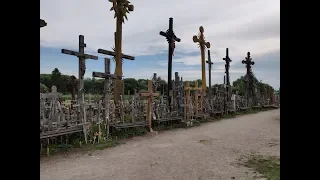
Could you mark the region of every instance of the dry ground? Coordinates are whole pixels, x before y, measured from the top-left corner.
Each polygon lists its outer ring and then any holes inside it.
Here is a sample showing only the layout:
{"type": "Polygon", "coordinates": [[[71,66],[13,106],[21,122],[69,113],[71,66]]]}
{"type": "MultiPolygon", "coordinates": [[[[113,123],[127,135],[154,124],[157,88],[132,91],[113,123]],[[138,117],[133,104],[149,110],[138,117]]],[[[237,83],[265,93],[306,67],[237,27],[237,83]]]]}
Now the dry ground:
{"type": "Polygon", "coordinates": [[[207,123],[200,126],[187,129],[178,129],[170,131],[166,131],[155,136],[136,137],[119,146],[99,151],[99,150],[88,153],[83,153],[71,154],[67,156],[63,155],[46,158],[40,160],[40,180],[106,180],[110,179],[115,180],[217,180],[238,179],[247,180],[254,179],[255,173],[239,164],[239,158],[252,153],[280,156],[280,126],[279,121],[280,113],[280,109],[253,114],[241,116],[236,118],[226,119],[212,123],[207,123]]]}

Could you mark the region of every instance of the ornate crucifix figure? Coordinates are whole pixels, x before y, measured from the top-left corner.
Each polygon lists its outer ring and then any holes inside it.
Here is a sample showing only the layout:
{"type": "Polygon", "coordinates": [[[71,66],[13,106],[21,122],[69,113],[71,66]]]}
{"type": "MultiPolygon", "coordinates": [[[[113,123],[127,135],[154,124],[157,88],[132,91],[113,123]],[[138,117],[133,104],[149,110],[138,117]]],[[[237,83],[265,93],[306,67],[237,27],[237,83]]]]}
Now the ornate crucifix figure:
{"type": "Polygon", "coordinates": [[[47,23],[44,21],[46,20],[40,19],[40,28],[47,26],[47,23]]]}
{"type": "Polygon", "coordinates": [[[249,100],[249,96],[251,96],[255,94],[253,86],[253,82],[251,66],[252,65],[256,64],[253,62],[251,57],[250,56],[250,52],[248,52],[247,55],[247,57],[245,57],[245,60],[242,60],[242,64],[246,64],[246,70],[247,68],[246,77],[246,92],[247,102],[247,104],[249,100]]]}
{"type": "Polygon", "coordinates": [[[231,97],[229,90],[230,92],[230,78],[229,74],[230,62],[232,62],[232,61],[229,57],[228,48],[226,48],[226,57],[222,59],[226,62],[225,66],[226,80],[226,85],[227,99],[229,100],[231,97]]]}
{"type": "Polygon", "coordinates": [[[179,42],[182,40],[177,37],[176,36],[173,30],[173,17],[169,18],[169,28],[166,32],[160,31],[160,35],[163,36],[167,39],[169,47],[168,52],[168,87],[167,91],[168,99],[168,103],[171,111],[171,103],[170,90],[172,90],[172,56],[174,55],[175,41],[179,42]]]}
{"type": "Polygon", "coordinates": [[[208,50],[208,60],[205,62],[208,64],[209,72],[209,92],[211,92],[211,72],[212,64],[214,64],[211,60],[210,50],[208,50]]]}
{"type": "Polygon", "coordinates": [[[79,52],[63,49],[60,51],[64,54],[66,54],[76,56],[79,58],[79,87],[78,101],[80,104],[80,119],[84,120],[83,121],[83,129],[86,143],[87,143],[86,124],[86,117],[84,108],[84,76],[86,68],[85,63],[86,59],[89,59],[98,60],[98,57],[93,55],[86,54],[84,53],[84,49],[86,46],[86,44],[84,42],[84,37],[83,35],[79,35],[79,52]]]}
{"type": "Polygon", "coordinates": [[[201,57],[202,73],[202,85],[203,93],[205,93],[206,89],[206,83],[205,66],[205,50],[206,48],[210,48],[210,42],[206,42],[205,39],[204,34],[204,30],[203,26],[200,26],[199,31],[200,31],[197,37],[195,34],[193,37],[193,41],[196,43],[198,43],[201,51],[201,57]]]}
{"type": "MultiPolygon", "coordinates": [[[[125,23],[124,18],[127,19],[127,13],[134,10],[134,6],[130,4],[131,3],[127,0],[109,0],[112,4],[110,11],[114,11],[114,18],[116,18],[116,23],[115,44],[115,51],[113,56],[115,57],[115,64],[116,64],[115,68],[115,72],[114,74],[121,78],[115,80],[114,93],[114,99],[117,104],[120,100],[120,96],[124,94],[124,90],[122,78],[123,73],[122,72],[122,58],[125,58],[123,54],[122,53],[122,23],[125,23]]],[[[134,60],[134,58],[130,60],[134,60]]]]}

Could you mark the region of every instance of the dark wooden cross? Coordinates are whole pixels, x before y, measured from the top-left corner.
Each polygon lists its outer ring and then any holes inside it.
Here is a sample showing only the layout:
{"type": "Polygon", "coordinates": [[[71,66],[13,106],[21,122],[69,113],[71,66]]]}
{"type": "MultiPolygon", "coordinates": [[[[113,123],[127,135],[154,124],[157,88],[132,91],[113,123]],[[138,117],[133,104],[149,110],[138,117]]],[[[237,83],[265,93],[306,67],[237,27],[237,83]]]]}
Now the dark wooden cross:
{"type": "Polygon", "coordinates": [[[85,141],[87,144],[86,119],[84,103],[84,76],[86,68],[85,63],[86,59],[89,59],[98,60],[98,57],[93,55],[86,54],[84,53],[84,49],[86,46],[86,44],[84,42],[84,37],[83,35],[79,35],[79,52],[63,49],[60,51],[64,54],[66,54],[76,56],[79,58],[79,88],[78,101],[80,104],[80,119],[83,119],[83,129],[85,137],[85,141]]]}
{"type": "Polygon", "coordinates": [[[233,61],[229,58],[229,52],[227,47],[226,50],[226,57],[222,59],[226,62],[225,66],[226,80],[226,86],[227,98],[229,99],[231,97],[229,93],[230,83],[230,77],[229,73],[230,63],[231,62],[233,61]]]}
{"type": "Polygon", "coordinates": [[[211,69],[213,64],[214,64],[211,60],[210,50],[208,50],[208,60],[205,62],[208,64],[209,72],[209,91],[211,91],[211,69]]]}
{"type": "Polygon", "coordinates": [[[152,117],[152,98],[161,95],[158,93],[153,93],[152,82],[152,80],[148,80],[148,92],[141,92],[140,95],[144,97],[148,97],[148,101],[147,114],[146,119],[148,123],[150,131],[151,132],[153,131],[152,128],[151,115],[152,117]]]}
{"type": "Polygon", "coordinates": [[[252,96],[254,93],[252,81],[251,76],[252,76],[251,71],[251,65],[252,65],[256,64],[253,62],[251,57],[250,56],[250,52],[247,52],[247,57],[245,57],[245,60],[242,60],[242,64],[246,64],[246,70],[247,68],[246,76],[247,80],[246,78],[246,93],[247,105],[248,107],[250,92],[252,96]]]}
{"type": "Polygon", "coordinates": [[[247,57],[245,57],[245,60],[242,60],[242,64],[246,64],[247,74],[248,77],[251,72],[251,65],[254,65],[255,64],[253,60],[252,62],[252,58],[250,56],[250,52],[248,52],[247,55],[247,57]]]}
{"type": "Polygon", "coordinates": [[[176,37],[176,36],[173,30],[173,17],[169,18],[169,28],[166,32],[160,31],[160,35],[165,37],[167,41],[169,46],[168,51],[168,86],[167,90],[168,100],[168,104],[170,108],[171,111],[171,97],[169,97],[170,95],[170,90],[172,90],[172,57],[174,54],[175,45],[175,41],[180,42],[181,40],[180,38],[176,37]]]}
{"type": "Polygon", "coordinates": [[[44,21],[46,20],[40,19],[40,28],[47,26],[47,23],[44,21]]]}

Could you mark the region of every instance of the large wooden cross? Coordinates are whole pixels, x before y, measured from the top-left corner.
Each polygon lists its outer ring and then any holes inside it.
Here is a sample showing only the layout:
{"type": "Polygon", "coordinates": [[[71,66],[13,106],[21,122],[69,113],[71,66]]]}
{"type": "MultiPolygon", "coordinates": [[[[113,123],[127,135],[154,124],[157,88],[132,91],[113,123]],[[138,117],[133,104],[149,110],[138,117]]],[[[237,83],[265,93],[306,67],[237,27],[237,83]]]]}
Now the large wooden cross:
{"type": "MultiPolygon", "coordinates": [[[[198,93],[199,90],[202,90],[201,86],[199,89],[198,85],[198,81],[195,81],[195,87],[185,87],[185,90],[194,90],[195,101],[195,105],[194,112],[195,110],[195,115],[198,115],[198,101],[199,103],[198,98],[199,94],[198,93]]],[[[202,104],[203,99],[202,98],[200,103],[202,104]]],[[[201,112],[202,110],[202,105],[200,106],[201,108],[201,112]]]]}
{"type": "MultiPolygon", "coordinates": [[[[122,63],[121,61],[121,65],[117,65],[117,61],[116,64],[115,71],[114,75],[115,74],[117,78],[115,81],[114,92],[114,102],[117,103],[120,101],[120,96],[122,95],[123,97],[124,93],[124,90],[122,78],[122,63]]],[[[98,53],[99,53],[115,57],[115,60],[117,55],[116,51],[110,51],[102,49],[98,49],[98,53]]],[[[135,60],[135,57],[131,56],[121,53],[120,52],[121,57],[119,58],[123,59],[121,58],[128,60],[135,60]]],[[[115,35],[116,37],[116,33],[115,31],[115,35]]]]}
{"type": "MultiPolygon", "coordinates": [[[[116,79],[116,75],[112,74],[110,74],[110,60],[109,58],[105,58],[104,61],[105,67],[105,71],[104,73],[100,72],[95,72],[95,70],[92,74],[93,77],[103,78],[105,79],[104,84],[104,104],[105,112],[104,110],[105,115],[105,119],[107,132],[107,140],[109,136],[109,127],[110,123],[109,118],[109,113],[110,99],[109,95],[110,93],[110,89],[111,79],[116,79]]],[[[100,130],[100,121],[99,123],[99,132],[100,130]]],[[[99,133],[100,135],[100,132],[99,133]]]]}
{"type": "Polygon", "coordinates": [[[86,44],[84,42],[84,37],[83,35],[79,35],[79,52],[74,51],[65,49],[63,49],[60,51],[64,54],[66,54],[76,56],[78,57],[79,61],[79,87],[78,85],[79,89],[78,101],[80,104],[80,117],[83,121],[83,128],[86,144],[87,142],[86,123],[86,119],[84,103],[84,76],[86,68],[85,61],[88,59],[98,60],[98,57],[93,55],[86,54],[84,53],[84,49],[86,46],[86,44]]]}
{"type": "Polygon", "coordinates": [[[40,19],[40,28],[47,26],[47,23],[44,21],[46,20],[40,19]]]}
{"type": "Polygon", "coordinates": [[[202,94],[203,92],[205,96],[206,88],[206,82],[205,65],[205,48],[210,48],[210,42],[206,42],[205,39],[204,34],[204,30],[203,26],[200,26],[199,31],[200,31],[197,37],[195,34],[193,37],[193,41],[196,43],[198,43],[201,51],[201,57],[202,73],[202,90],[203,88],[202,94]]]}
{"type": "MultiPolygon", "coordinates": [[[[160,31],[160,35],[165,37],[167,41],[169,46],[168,51],[168,85],[167,92],[168,96],[170,95],[170,90],[172,90],[172,57],[174,54],[175,45],[175,41],[180,42],[181,40],[180,38],[176,37],[176,36],[173,30],[173,17],[169,18],[169,28],[166,32],[160,31]]],[[[168,97],[168,102],[171,111],[171,98],[172,97],[168,97]]]]}
{"type": "Polygon", "coordinates": [[[251,71],[251,65],[254,65],[255,64],[251,57],[250,56],[250,52],[247,52],[247,57],[245,57],[245,60],[242,60],[242,64],[246,64],[246,70],[247,68],[246,76],[247,80],[246,78],[246,96],[247,102],[248,104],[250,94],[249,93],[250,90],[251,94],[254,94],[253,86],[251,76],[252,76],[251,71]]]}
{"type": "Polygon", "coordinates": [[[148,92],[141,92],[140,95],[144,97],[148,97],[148,102],[147,115],[146,119],[148,123],[150,131],[150,132],[154,131],[152,129],[152,124],[151,120],[152,114],[152,98],[155,97],[159,96],[161,94],[157,93],[153,93],[152,82],[152,80],[148,80],[148,92]]]}
{"type": "Polygon", "coordinates": [[[229,57],[228,48],[226,48],[226,57],[222,59],[224,60],[226,64],[225,65],[226,80],[226,84],[227,98],[229,99],[231,98],[230,93],[230,78],[229,74],[230,62],[232,62],[232,61],[229,57]]]}
{"type": "Polygon", "coordinates": [[[208,50],[208,60],[205,62],[208,64],[209,74],[209,91],[211,91],[211,69],[213,64],[214,64],[211,60],[210,50],[208,50]]]}
{"type": "Polygon", "coordinates": [[[245,57],[245,60],[242,60],[242,64],[246,64],[247,74],[248,76],[251,72],[251,65],[254,65],[255,64],[253,60],[252,62],[252,58],[250,56],[250,52],[248,52],[247,55],[247,57],[245,57]]]}

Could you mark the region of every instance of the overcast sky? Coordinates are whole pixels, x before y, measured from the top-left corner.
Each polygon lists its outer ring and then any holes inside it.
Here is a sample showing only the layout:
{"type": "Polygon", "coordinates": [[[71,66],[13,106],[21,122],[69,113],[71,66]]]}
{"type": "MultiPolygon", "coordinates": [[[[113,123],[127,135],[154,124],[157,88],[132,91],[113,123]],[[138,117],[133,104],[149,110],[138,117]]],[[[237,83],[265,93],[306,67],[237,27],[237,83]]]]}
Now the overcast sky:
{"type": "MultiPolygon", "coordinates": [[[[192,39],[193,35],[197,35],[199,31],[199,26],[203,26],[206,39],[211,43],[211,58],[214,63],[212,67],[212,84],[223,82],[224,70],[224,63],[222,59],[225,55],[225,49],[229,47],[229,55],[232,60],[230,68],[230,76],[231,82],[246,73],[245,65],[241,63],[249,50],[254,62],[253,71],[258,79],[271,85],[277,90],[280,85],[280,0],[203,0],[199,1],[183,0],[131,0],[135,10],[128,15],[128,19],[123,26],[123,53],[135,56],[135,61],[125,61],[123,65],[123,72],[125,77],[142,78],[151,78],[154,72],[163,78],[167,79],[167,56],[168,44],[164,37],[159,35],[159,31],[166,31],[168,27],[169,16],[174,18],[174,30],[177,37],[181,38],[181,43],[176,43],[175,54],[173,61],[173,75],[176,70],[186,80],[201,79],[201,67],[200,50],[192,39]]],[[[114,12],[109,11],[112,5],[108,0],[41,0],[40,17],[47,22],[48,26],[40,29],[41,58],[40,73],[50,73],[56,66],[64,74],[77,75],[78,63],[76,57],[61,54],[61,49],[78,50],[78,38],[80,34],[84,35],[87,46],[84,52],[97,55],[98,48],[109,50],[114,46],[113,32],[116,28],[116,22],[114,18],[114,12]]],[[[87,60],[87,69],[85,77],[92,77],[92,71],[104,71],[103,55],[99,55],[99,61],[87,60]]],[[[110,69],[114,72],[114,62],[110,69]]],[[[208,83],[208,67],[207,69],[207,85],[208,83]]]]}

